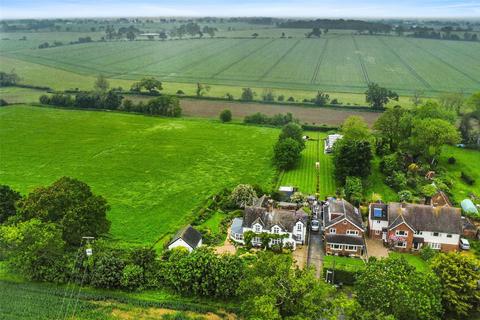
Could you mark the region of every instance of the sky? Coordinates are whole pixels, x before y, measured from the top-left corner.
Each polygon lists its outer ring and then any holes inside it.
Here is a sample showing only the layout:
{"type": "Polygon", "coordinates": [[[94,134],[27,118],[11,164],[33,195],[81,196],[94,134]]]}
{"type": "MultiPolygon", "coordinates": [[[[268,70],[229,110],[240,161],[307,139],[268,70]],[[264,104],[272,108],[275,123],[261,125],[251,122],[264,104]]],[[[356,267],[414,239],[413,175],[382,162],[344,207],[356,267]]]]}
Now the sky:
{"type": "Polygon", "coordinates": [[[226,17],[233,16],[302,17],[384,18],[407,17],[442,18],[480,18],[480,0],[315,0],[204,0],[200,1],[186,0],[75,0],[0,0],[0,19],[29,18],[113,17],[182,16],[222,16],[226,17]]]}

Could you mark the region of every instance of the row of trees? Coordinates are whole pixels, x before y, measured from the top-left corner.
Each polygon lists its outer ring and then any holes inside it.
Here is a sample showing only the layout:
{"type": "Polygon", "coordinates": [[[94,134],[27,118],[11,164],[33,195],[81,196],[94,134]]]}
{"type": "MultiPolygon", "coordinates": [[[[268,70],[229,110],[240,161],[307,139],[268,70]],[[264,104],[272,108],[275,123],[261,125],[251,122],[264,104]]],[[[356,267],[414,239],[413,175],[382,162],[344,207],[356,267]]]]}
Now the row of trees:
{"type": "MultiPolygon", "coordinates": [[[[123,98],[118,89],[109,89],[109,84],[105,77],[101,75],[95,80],[94,91],[84,92],[78,92],[74,95],[63,93],[58,93],[51,95],[42,95],[39,100],[41,104],[68,107],[72,107],[90,109],[96,109],[119,110],[129,112],[135,112],[152,115],[159,115],[171,117],[181,117],[182,111],[177,96],[162,95],[145,102],[142,101],[135,103],[131,100],[123,98]]],[[[145,78],[140,81],[133,84],[131,90],[134,92],[140,92],[145,88],[151,95],[158,95],[160,90],[162,90],[162,83],[154,78],[145,78]]]]}
{"type": "Polygon", "coordinates": [[[277,126],[282,126],[291,123],[298,123],[298,120],[293,117],[293,114],[289,113],[283,114],[278,114],[271,116],[258,112],[251,115],[245,116],[244,123],[249,124],[257,124],[277,126]]]}

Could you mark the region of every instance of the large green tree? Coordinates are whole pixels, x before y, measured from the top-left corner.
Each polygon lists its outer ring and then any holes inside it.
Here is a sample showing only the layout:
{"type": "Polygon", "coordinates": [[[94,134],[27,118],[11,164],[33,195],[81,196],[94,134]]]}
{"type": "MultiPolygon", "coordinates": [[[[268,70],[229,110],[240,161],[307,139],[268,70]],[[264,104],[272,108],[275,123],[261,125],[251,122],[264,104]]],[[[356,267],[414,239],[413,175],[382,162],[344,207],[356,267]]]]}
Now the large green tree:
{"type": "Polygon", "coordinates": [[[302,149],[305,147],[305,143],[303,139],[303,131],[301,127],[301,126],[296,123],[290,122],[283,126],[281,132],[279,136],[279,140],[284,140],[288,138],[290,138],[298,142],[302,149]]]}
{"type": "Polygon", "coordinates": [[[478,259],[455,253],[450,253],[446,254],[439,254],[435,256],[431,262],[432,271],[439,277],[442,290],[442,301],[446,310],[457,315],[459,317],[466,317],[471,311],[475,310],[479,311],[480,305],[480,291],[478,287],[480,279],[480,263],[478,259]]]}
{"type": "Polygon", "coordinates": [[[106,200],[101,196],[93,194],[88,185],[78,180],[67,177],[62,177],[50,186],[37,188],[19,203],[18,213],[21,220],[27,220],[35,218],[45,222],[52,222],[58,224],[63,232],[63,239],[70,245],[79,245],[83,236],[90,236],[97,237],[105,234],[109,231],[110,223],[107,219],[106,214],[109,207],[106,200]]]}
{"type": "Polygon", "coordinates": [[[365,309],[374,312],[381,312],[392,315],[399,320],[419,320],[440,319],[442,314],[441,295],[441,288],[438,278],[430,272],[419,272],[403,258],[385,258],[387,259],[369,261],[366,266],[357,279],[355,286],[358,301],[365,309]]]}
{"type": "Polygon", "coordinates": [[[240,283],[239,292],[242,299],[242,309],[248,319],[262,319],[267,320],[272,319],[323,319],[327,317],[334,319],[333,311],[331,302],[333,294],[332,288],[315,277],[313,270],[308,268],[303,270],[292,267],[292,259],[290,255],[279,255],[266,250],[257,254],[257,260],[248,267],[240,283]]]}
{"type": "Polygon", "coordinates": [[[356,176],[362,178],[368,177],[371,171],[371,162],[373,158],[372,148],[370,142],[365,140],[361,141],[345,139],[336,142],[334,148],[333,159],[335,175],[338,181],[343,185],[347,176],[356,176]]]}
{"type": "Polygon", "coordinates": [[[401,120],[404,115],[406,111],[400,106],[398,105],[392,108],[387,108],[380,116],[376,121],[373,127],[379,139],[378,140],[381,144],[387,147],[390,152],[396,151],[402,140],[404,131],[403,129],[401,120]]]}
{"type": "Polygon", "coordinates": [[[413,109],[413,114],[416,119],[441,119],[446,121],[452,124],[455,124],[457,117],[456,113],[433,101],[429,101],[424,104],[413,109]]]}
{"type": "Polygon", "coordinates": [[[355,116],[349,116],[343,123],[341,127],[342,134],[344,139],[351,140],[363,140],[372,141],[373,137],[368,125],[365,121],[363,117],[355,116]]]}
{"type": "Polygon", "coordinates": [[[255,190],[251,185],[245,184],[238,184],[232,191],[230,195],[230,200],[236,205],[241,208],[244,208],[253,204],[254,200],[257,198],[257,194],[255,190]]]}
{"type": "Polygon", "coordinates": [[[273,161],[276,167],[280,170],[288,170],[294,168],[301,158],[301,154],[302,148],[298,141],[291,138],[285,138],[287,139],[278,140],[274,147],[274,152],[273,161]]]}
{"type": "Polygon", "coordinates": [[[409,144],[408,151],[415,155],[419,155],[427,162],[433,165],[435,164],[441,154],[442,146],[449,144],[455,144],[460,142],[460,135],[456,127],[447,121],[442,119],[436,119],[427,118],[419,120],[415,120],[412,127],[411,135],[408,141],[409,144]]]}
{"type": "Polygon", "coordinates": [[[21,199],[21,194],[16,191],[12,189],[6,185],[0,185],[0,224],[4,223],[8,218],[16,214],[16,202],[21,199]]]}
{"type": "Polygon", "coordinates": [[[399,97],[397,93],[380,86],[374,82],[368,84],[368,88],[366,92],[365,91],[366,97],[366,102],[369,103],[372,108],[381,110],[385,108],[385,106],[390,100],[394,100],[398,101],[399,97]]]}

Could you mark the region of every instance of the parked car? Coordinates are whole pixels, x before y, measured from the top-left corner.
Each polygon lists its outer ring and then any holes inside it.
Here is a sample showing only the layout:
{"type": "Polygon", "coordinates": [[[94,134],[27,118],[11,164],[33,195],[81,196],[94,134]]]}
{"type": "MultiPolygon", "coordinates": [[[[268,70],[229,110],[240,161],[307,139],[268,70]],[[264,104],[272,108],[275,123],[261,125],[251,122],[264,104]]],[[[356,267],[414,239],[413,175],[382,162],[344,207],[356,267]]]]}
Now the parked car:
{"type": "Polygon", "coordinates": [[[460,248],[463,250],[468,250],[470,249],[470,245],[468,240],[464,238],[461,238],[460,241],[460,248]]]}
{"type": "Polygon", "coordinates": [[[319,230],[320,224],[318,220],[312,220],[311,223],[311,230],[316,232],[317,231],[319,230]]]}

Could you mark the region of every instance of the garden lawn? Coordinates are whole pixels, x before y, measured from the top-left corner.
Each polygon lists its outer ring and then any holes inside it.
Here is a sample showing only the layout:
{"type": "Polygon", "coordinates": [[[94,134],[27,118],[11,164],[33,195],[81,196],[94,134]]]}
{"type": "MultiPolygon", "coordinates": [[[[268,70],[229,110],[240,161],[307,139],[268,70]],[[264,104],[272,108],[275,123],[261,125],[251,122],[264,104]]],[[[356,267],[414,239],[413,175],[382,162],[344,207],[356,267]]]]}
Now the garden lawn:
{"type": "Polygon", "coordinates": [[[384,182],[385,176],[380,170],[379,166],[380,162],[380,158],[375,157],[372,162],[372,170],[370,175],[367,179],[364,192],[367,201],[371,201],[375,194],[379,195],[381,199],[385,202],[398,201],[398,196],[397,192],[388,186],[384,182]]]}
{"type": "Polygon", "coordinates": [[[429,268],[427,262],[423,260],[420,256],[411,254],[409,253],[405,253],[391,252],[390,251],[389,256],[394,257],[401,257],[407,260],[408,263],[416,268],[417,271],[424,272],[428,270],[429,268]]]}
{"type": "Polygon", "coordinates": [[[323,268],[338,268],[351,271],[355,271],[362,270],[365,266],[365,264],[363,260],[355,258],[338,256],[326,255],[325,254],[323,261],[323,268]]]}
{"type": "Polygon", "coordinates": [[[468,197],[472,193],[479,197],[480,197],[480,151],[476,150],[471,150],[450,146],[445,146],[443,149],[440,161],[440,166],[444,171],[446,176],[451,180],[453,185],[451,191],[453,197],[451,200],[458,206],[462,200],[468,197]],[[468,185],[461,178],[461,173],[462,171],[472,177],[476,182],[472,185],[468,185]],[[448,164],[448,158],[453,157],[456,159],[455,164],[448,164]]]}
{"type": "Polygon", "coordinates": [[[170,234],[193,220],[193,209],[197,207],[208,197],[226,187],[232,187],[240,183],[258,184],[266,189],[272,187],[275,171],[271,164],[272,148],[278,135],[278,129],[247,126],[192,119],[169,119],[111,112],[68,110],[23,106],[0,107],[0,184],[7,184],[24,194],[28,193],[38,186],[48,185],[63,176],[70,176],[84,181],[91,186],[94,192],[105,197],[111,206],[108,216],[112,223],[111,232],[112,239],[127,244],[152,244],[170,234]]]}
{"type": "Polygon", "coordinates": [[[308,194],[314,194],[316,191],[316,176],[317,174],[315,164],[318,160],[320,162],[319,183],[319,193],[321,198],[328,196],[333,196],[335,193],[335,182],[333,172],[332,156],[324,153],[323,151],[324,145],[324,139],[327,134],[325,133],[313,132],[306,132],[305,134],[316,140],[311,140],[306,142],[306,148],[302,153],[302,157],[297,167],[283,173],[280,181],[280,185],[289,186],[297,186],[301,192],[308,194]]]}

